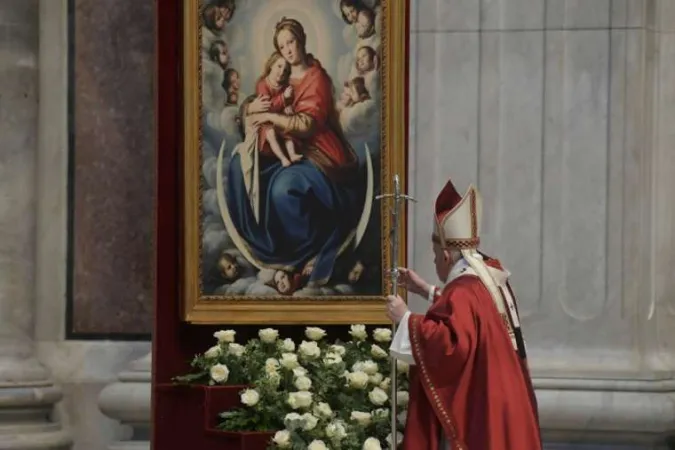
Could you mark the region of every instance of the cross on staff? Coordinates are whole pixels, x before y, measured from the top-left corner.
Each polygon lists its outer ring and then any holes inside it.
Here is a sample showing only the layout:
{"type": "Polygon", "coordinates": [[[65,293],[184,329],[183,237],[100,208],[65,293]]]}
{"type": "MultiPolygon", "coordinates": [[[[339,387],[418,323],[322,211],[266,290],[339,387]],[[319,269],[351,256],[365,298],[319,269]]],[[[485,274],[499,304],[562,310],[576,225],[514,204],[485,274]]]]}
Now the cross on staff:
{"type": "MultiPolygon", "coordinates": [[[[404,201],[408,201],[417,202],[414,198],[408,195],[401,193],[400,179],[397,173],[393,178],[393,184],[394,192],[389,194],[384,194],[376,196],[376,200],[388,199],[391,219],[390,240],[391,253],[389,273],[391,278],[390,295],[398,295],[398,279],[399,233],[399,221],[401,213],[401,209],[404,201]]],[[[391,405],[391,424],[392,448],[396,448],[397,430],[397,365],[396,358],[391,357],[391,373],[390,377],[391,383],[391,397],[390,401],[391,405]]],[[[392,336],[396,334],[397,325],[394,321],[392,324],[392,336]]]]}

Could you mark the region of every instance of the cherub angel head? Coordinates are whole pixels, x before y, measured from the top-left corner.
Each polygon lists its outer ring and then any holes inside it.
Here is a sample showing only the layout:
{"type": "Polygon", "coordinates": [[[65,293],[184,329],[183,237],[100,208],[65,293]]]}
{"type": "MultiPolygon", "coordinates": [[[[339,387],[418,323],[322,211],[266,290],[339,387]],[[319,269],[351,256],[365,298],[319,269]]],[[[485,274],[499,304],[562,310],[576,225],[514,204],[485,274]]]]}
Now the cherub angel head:
{"type": "Polygon", "coordinates": [[[233,281],[239,278],[241,272],[241,268],[235,256],[227,252],[223,252],[220,257],[218,261],[218,266],[220,273],[224,279],[229,281],[233,281]]]}
{"type": "Polygon", "coordinates": [[[364,75],[378,68],[378,61],[377,52],[370,46],[365,45],[360,47],[357,51],[356,56],[355,66],[357,71],[360,75],[364,75]]]}
{"type": "Polygon", "coordinates": [[[360,103],[371,98],[370,94],[366,87],[364,78],[359,76],[349,81],[344,83],[344,88],[340,100],[345,106],[349,106],[360,103]]]}
{"type": "Polygon", "coordinates": [[[376,30],[375,25],[375,21],[376,17],[375,13],[371,8],[364,7],[358,11],[358,12],[355,24],[356,33],[358,37],[363,39],[368,38],[374,35],[376,30]]]}
{"type": "Polygon", "coordinates": [[[363,8],[363,5],[360,0],[340,0],[340,12],[344,21],[348,24],[352,25],[356,21],[359,10],[363,8]]]}
{"type": "Polygon", "coordinates": [[[226,103],[229,105],[236,105],[238,102],[239,93],[240,89],[240,76],[238,71],[232,68],[227,68],[223,73],[223,80],[221,85],[223,89],[226,93],[226,103]]]}
{"type": "Polygon", "coordinates": [[[287,272],[283,270],[277,270],[274,274],[273,278],[267,283],[270,286],[275,288],[280,294],[285,295],[291,295],[299,288],[300,282],[300,275],[287,272]]]}
{"type": "Polygon", "coordinates": [[[209,48],[209,59],[219,65],[222,69],[226,70],[229,63],[229,50],[227,44],[222,40],[219,39],[212,42],[209,48]]]}

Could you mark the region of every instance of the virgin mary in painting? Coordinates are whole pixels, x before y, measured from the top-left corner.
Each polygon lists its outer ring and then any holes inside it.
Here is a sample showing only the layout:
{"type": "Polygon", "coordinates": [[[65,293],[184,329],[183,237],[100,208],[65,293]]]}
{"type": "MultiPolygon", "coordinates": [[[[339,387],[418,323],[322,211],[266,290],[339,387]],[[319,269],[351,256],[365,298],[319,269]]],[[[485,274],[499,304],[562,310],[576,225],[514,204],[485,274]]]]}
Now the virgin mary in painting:
{"type": "Polygon", "coordinates": [[[292,291],[301,285],[320,286],[326,283],[333,274],[336,258],[352,242],[364,205],[366,173],[359,169],[357,156],[342,132],[335,107],[332,81],[318,59],[306,51],[307,37],[300,21],[284,17],[275,27],[273,47],[283,58],[289,69],[287,84],[293,89],[288,108],[283,111],[270,112],[271,99],[267,96],[245,101],[241,106],[242,126],[247,139],[235,149],[228,166],[226,205],[231,222],[227,230],[244,255],[255,267],[276,270],[275,279],[286,280],[279,292],[292,291]],[[257,128],[271,126],[281,135],[295,142],[297,151],[303,157],[286,166],[264,149],[267,143],[257,139],[257,128]]]}
{"type": "Polygon", "coordinates": [[[382,295],[382,259],[381,212],[375,206],[375,193],[381,190],[381,165],[390,156],[381,154],[381,99],[379,49],[373,43],[378,34],[381,9],[378,2],[361,0],[350,3],[361,22],[344,22],[345,3],[338,0],[267,0],[263,1],[199,0],[203,11],[232,6],[218,36],[208,34],[209,21],[202,20],[201,67],[201,120],[200,287],[200,295],[255,298],[293,295],[297,298],[382,295]]]}

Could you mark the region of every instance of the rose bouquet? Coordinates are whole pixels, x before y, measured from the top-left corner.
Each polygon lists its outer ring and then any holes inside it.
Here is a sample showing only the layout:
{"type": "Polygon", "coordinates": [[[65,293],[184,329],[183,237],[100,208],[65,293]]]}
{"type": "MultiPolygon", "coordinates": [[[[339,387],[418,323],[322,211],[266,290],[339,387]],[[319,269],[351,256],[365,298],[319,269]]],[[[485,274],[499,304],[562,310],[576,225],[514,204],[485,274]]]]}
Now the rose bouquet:
{"type": "Polygon", "coordinates": [[[193,360],[194,373],[175,379],[180,382],[219,384],[245,384],[250,386],[240,393],[242,407],[221,413],[220,429],[230,431],[276,431],[270,448],[292,449],[376,450],[382,448],[394,448],[392,441],[401,442],[405,420],[408,395],[407,364],[398,362],[398,433],[394,439],[391,434],[389,405],[391,365],[387,349],[392,337],[390,329],[378,328],[369,336],[364,325],[351,325],[349,342],[328,342],[325,330],[309,326],[305,331],[306,340],[296,345],[291,339],[281,339],[275,329],[260,329],[257,339],[252,339],[244,347],[235,343],[233,330],[214,333],[218,344],[193,360]]]}

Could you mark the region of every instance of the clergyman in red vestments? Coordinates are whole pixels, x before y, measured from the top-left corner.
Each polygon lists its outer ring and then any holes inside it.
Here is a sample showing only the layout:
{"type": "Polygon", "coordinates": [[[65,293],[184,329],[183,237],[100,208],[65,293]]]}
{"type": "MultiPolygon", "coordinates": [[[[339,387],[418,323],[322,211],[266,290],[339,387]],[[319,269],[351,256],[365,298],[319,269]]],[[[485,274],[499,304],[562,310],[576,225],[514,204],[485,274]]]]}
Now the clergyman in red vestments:
{"type": "Polygon", "coordinates": [[[412,314],[399,296],[389,296],[388,301],[388,315],[400,325],[390,348],[392,356],[411,365],[409,404],[402,446],[404,450],[542,450],[537,405],[526,360],[525,346],[521,331],[515,297],[508,281],[509,274],[496,259],[490,258],[478,252],[481,203],[478,191],[472,186],[461,197],[450,180],[436,199],[434,227],[432,237],[437,275],[446,284],[442,290],[430,285],[409,269],[400,269],[400,281],[410,292],[426,296],[431,303],[427,314],[412,314]]]}

